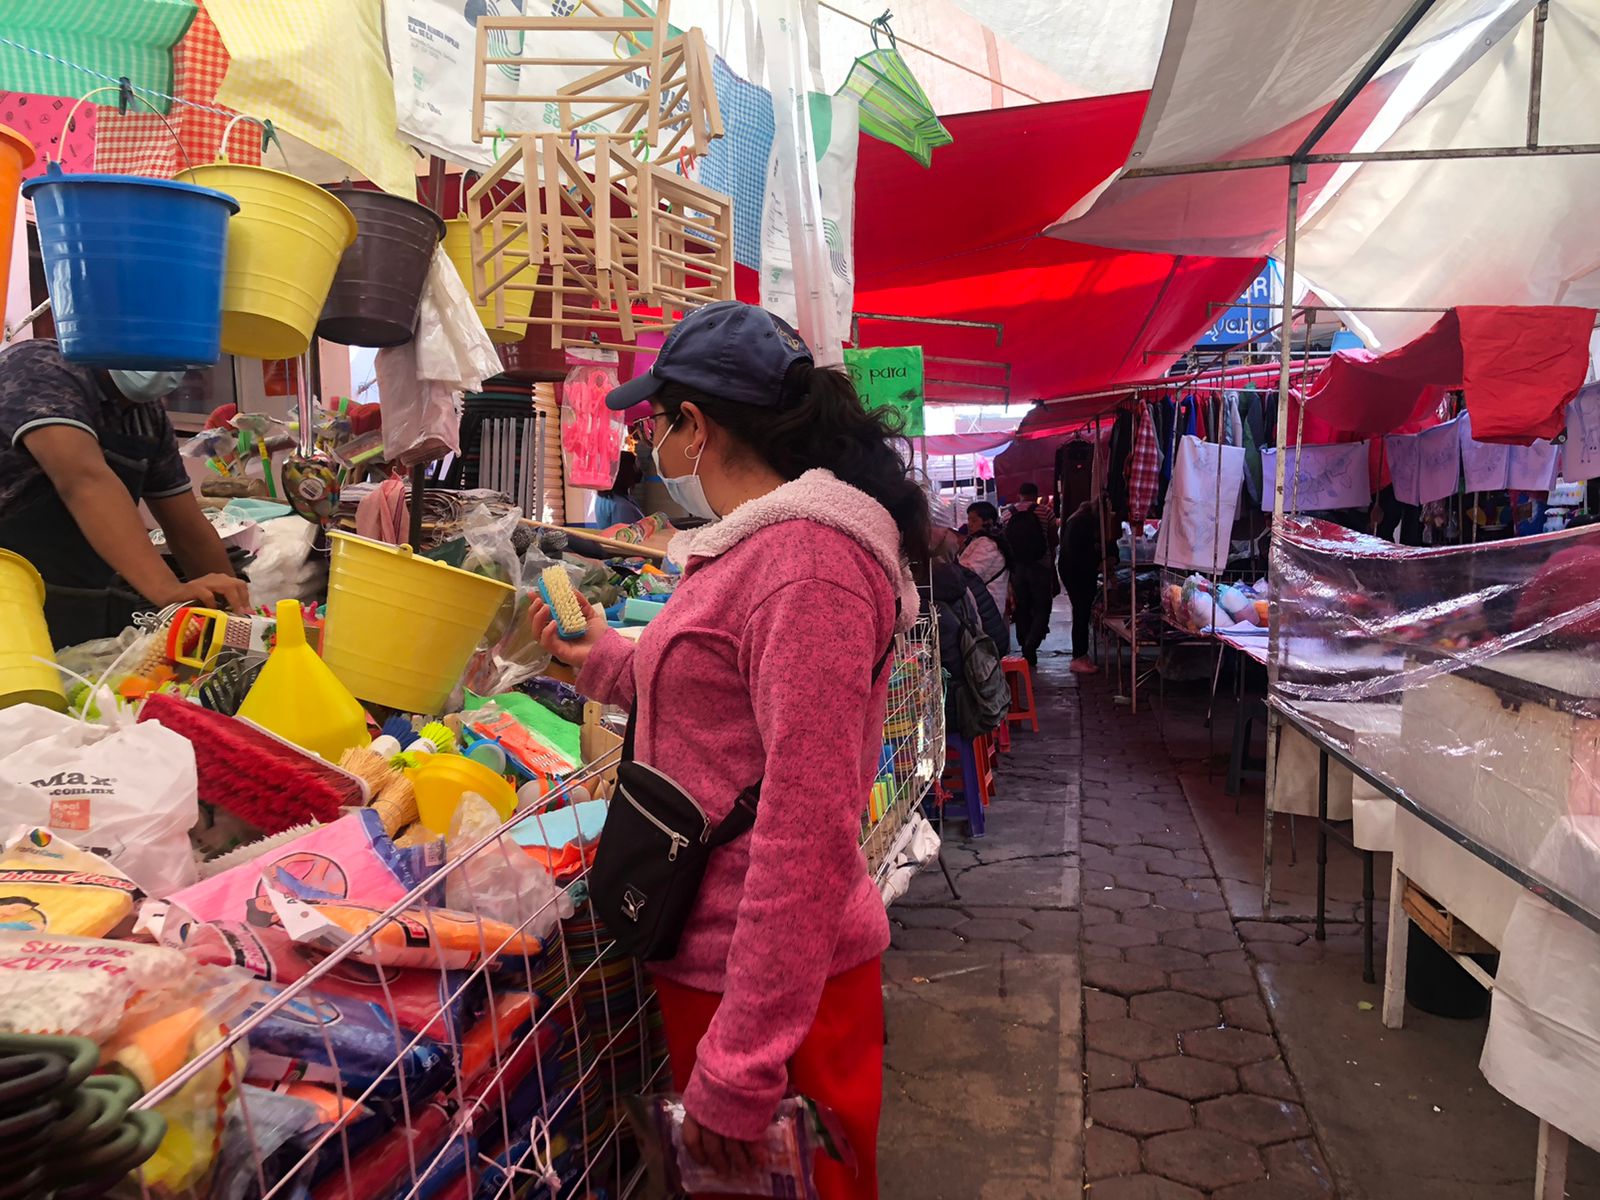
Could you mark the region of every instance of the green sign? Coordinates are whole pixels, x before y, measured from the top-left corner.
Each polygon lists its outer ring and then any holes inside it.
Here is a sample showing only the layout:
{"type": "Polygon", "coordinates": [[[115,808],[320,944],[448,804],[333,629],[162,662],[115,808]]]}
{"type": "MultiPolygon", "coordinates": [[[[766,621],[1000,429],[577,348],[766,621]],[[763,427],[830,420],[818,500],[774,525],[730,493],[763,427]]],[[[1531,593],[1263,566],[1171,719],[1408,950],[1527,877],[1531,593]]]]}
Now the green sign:
{"type": "Polygon", "coordinates": [[[922,346],[844,349],[845,366],[868,411],[890,408],[899,413],[902,419],[901,433],[908,437],[919,437],[924,435],[924,363],[922,346]]]}

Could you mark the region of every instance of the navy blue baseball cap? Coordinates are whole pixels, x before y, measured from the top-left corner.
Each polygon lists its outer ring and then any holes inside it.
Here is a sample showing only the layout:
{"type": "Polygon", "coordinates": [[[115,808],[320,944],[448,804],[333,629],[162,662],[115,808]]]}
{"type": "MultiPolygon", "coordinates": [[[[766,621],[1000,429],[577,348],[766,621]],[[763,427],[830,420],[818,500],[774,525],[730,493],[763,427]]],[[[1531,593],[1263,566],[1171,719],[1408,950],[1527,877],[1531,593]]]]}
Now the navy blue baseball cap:
{"type": "Polygon", "coordinates": [[[656,395],[667,382],[681,384],[718,399],[759,407],[779,407],[784,401],[784,381],[790,369],[799,361],[812,362],[812,353],[793,328],[763,308],[734,301],[720,301],[689,313],[666,337],[650,370],[609,392],[608,408],[621,412],[656,395]]]}

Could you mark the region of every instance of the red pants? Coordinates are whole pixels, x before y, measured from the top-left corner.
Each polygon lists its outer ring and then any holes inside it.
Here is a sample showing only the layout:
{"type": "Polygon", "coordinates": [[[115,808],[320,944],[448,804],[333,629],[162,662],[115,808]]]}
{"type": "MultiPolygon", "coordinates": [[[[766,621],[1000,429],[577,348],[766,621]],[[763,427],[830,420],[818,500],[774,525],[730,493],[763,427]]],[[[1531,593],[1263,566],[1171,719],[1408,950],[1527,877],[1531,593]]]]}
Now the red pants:
{"type": "MultiPolygon", "coordinates": [[[[827,981],[813,1025],[788,1065],[791,1089],[835,1110],[858,1161],[857,1173],[819,1154],[814,1179],[821,1200],[877,1200],[876,1149],[882,1097],[884,1023],[880,960],[876,959],[827,981]]],[[[697,1058],[697,1049],[723,997],[696,990],[657,977],[655,983],[663,1015],[675,1088],[681,1093],[687,1086],[697,1058]]]]}

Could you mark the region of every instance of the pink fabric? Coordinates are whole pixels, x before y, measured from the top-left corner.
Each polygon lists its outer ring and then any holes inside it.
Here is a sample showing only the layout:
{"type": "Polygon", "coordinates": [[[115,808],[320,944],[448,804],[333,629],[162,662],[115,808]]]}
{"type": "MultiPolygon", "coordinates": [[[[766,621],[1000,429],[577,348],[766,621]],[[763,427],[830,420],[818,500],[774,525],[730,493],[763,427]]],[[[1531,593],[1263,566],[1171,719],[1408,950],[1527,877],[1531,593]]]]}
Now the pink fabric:
{"type": "Polygon", "coordinates": [[[359,536],[396,545],[403,543],[409,532],[409,512],[406,483],[398,478],[389,478],[381,483],[359,502],[356,513],[356,531],[359,536]]]}
{"type": "Polygon", "coordinates": [[[652,968],[671,981],[725,997],[702,1042],[686,1095],[687,1108],[705,1126],[731,1137],[753,1139],[765,1128],[785,1090],[787,1064],[813,1025],[825,982],[880,955],[889,943],[888,921],[858,845],[861,820],[878,766],[889,672],[872,681],[872,670],[896,628],[896,598],[904,625],[916,617],[916,590],[900,561],[897,528],[879,504],[821,470],[738,508],[721,522],[675,539],[669,553],[687,567],[674,596],[636,645],[611,632],[595,647],[577,683],[581,691],[604,702],[637,706],[636,755],[676,780],[716,822],[728,814],[739,791],[760,778],[764,783],[754,830],[714,854],[677,958],[652,968]]]}

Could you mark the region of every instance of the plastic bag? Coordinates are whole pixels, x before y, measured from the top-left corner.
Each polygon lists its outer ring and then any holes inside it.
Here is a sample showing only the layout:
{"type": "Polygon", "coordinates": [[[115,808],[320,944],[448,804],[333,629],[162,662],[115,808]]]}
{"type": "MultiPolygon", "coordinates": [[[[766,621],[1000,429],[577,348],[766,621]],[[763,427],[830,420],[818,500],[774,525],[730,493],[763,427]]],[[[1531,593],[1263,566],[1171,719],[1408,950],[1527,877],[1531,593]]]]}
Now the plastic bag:
{"type": "Polygon", "coordinates": [[[783,1100],[762,1139],[763,1159],[758,1166],[742,1173],[722,1175],[693,1161],[684,1148],[682,1134],[685,1112],[681,1098],[675,1095],[628,1098],[628,1113],[652,1178],[660,1194],[724,1195],[818,1200],[813,1178],[814,1155],[820,1151],[852,1168],[855,1158],[832,1112],[801,1096],[783,1100]]]}
{"type": "Polygon", "coordinates": [[[505,369],[459,274],[441,245],[435,248],[422,300],[416,336],[418,378],[448,385],[455,390],[480,391],[484,379],[500,374],[505,369]]]}
{"type": "Polygon", "coordinates": [[[102,1043],[116,1031],[128,1006],[145,990],[182,983],[196,967],[180,951],[138,943],[0,931],[0,1031],[84,1037],[102,1043]]]}
{"type": "Polygon", "coordinates": [[[187,739],[154,722],[138,724],[114,711],[106,715],[118,725],[92,724],[25,703],[0,710],[0,810],[18,822],[50,829],[81,848],[106,857],[151,896],[164,896],[195,881],[199,876],[187,836],[199,817],[196,765],[193,746],[187,739]]]}
{"type": "Polygon", "coordinates": [[[297,599],[303,602],[315,601],[324,590],[328,562],[311,552],[318,527],[301,519],[280,518],[260,524],[260,544],[250,568],[250,602],[259,607],[274,606],[280,599],[297,599]]]}
{"type": "Polygon", "coordinates": [[[609,488],[615,479],[621,456],[623,426],[606,404],[606,397],[619,384],[616,363],[580,361],[569,371],[562,388],[560,430],[566,482],[572,486],[600,489],[609,488]]]}
{"type": "MultiPolygon", "coordinates": [[[[464,912],[476,912],[546,939],[553,933],[557,921],[572,916],[575,908],[566,893],[558,888],[551,876],[509,838],[500,838],[483,846],[446,877],[446,906],[464,912]]],[[[447,860],[453,862],[503,823],[489,802],[469,792],[455,811],[447,841],[447,860]]]]}
{"type": "Polygon", "coordinates": [[[416,341],[379,350],[375,361],[387,459],[408,468],[460,451],[461,400],[459,392],[451,385],[422,379],[418,371],[416,341]]]}

